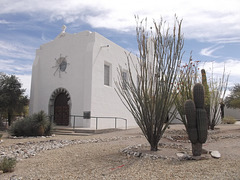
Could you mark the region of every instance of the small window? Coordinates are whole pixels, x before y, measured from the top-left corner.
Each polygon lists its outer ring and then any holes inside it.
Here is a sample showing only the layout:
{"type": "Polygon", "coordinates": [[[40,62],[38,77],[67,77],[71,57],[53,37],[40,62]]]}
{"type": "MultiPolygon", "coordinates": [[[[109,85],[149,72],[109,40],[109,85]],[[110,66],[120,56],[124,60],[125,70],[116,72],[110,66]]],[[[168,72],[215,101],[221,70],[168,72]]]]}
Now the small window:
{"type": "Polygon", "coordinates": [[[140,75],[137,75],[137,87],[139,90],[141,82],[141,78],[140,75]]]}
{"type": "Polygon", "coordinates": [[[110,86],[110,75],[111,71],[110,70],[111,66],[108,64],[104,64],[104,85],[110,86]]]}
{"type": "Polygon", "coordinates": [[[128,73],[126,71],[122,71],[122,74],[123,86],[124,89],[127,89],[128,73]]]}

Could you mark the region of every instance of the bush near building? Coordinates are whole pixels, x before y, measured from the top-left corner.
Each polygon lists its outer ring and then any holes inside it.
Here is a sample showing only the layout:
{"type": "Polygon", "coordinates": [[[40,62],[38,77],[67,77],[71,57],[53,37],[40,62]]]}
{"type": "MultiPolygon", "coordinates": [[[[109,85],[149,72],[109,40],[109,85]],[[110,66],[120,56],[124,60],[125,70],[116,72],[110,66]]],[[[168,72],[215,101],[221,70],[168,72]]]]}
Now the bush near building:
{"type": "Polygon", "coordinates": [[[236,120],[234,117],[228,116],[229,117],[224,117],[222,121],[223,124],[235,124],[236,120]]]}
{"type": "Polygon", "coordinates": [[[52,131],[52,124],[49,119],[47,115],[42,111],[38,112],[40,113],[36,113],[28,117],[26,117],[23,119],[18,120],[13,123],[10,127],[9,132],[12,136],[46,136],[51,135],[52,131]]]}

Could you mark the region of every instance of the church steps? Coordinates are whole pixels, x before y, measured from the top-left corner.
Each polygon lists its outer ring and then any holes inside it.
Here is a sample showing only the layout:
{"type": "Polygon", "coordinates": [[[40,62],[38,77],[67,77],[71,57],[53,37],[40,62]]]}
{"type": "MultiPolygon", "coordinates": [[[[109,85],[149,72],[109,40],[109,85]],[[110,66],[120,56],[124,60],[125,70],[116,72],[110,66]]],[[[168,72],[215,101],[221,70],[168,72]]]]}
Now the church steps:
{"type": "Polygon", "coordinates": [[[123,129],[112,128],[106,129],[93,129],[79,128],[75,128],[75,129],[68,127],[57,127],[53,128],[53,134],[62,135],[82,135],[84,136],[94,134],[108,133],[111,132],[123,130],[123,129]]]}

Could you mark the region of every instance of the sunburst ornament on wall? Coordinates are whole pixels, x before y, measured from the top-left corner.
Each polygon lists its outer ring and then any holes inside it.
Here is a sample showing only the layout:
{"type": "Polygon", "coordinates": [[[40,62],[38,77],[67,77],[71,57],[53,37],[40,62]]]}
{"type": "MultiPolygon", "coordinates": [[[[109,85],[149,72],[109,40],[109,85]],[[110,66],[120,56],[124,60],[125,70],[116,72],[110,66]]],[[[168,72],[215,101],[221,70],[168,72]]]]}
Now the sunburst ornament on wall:
{"type": "Polygon", "coordinates": [[[55,72],[54,73],[54,77],[57,73],[57,72],[59,73],[59,77],[61,77],[61,74],[62,72],[67,73],[66,70],[69,64],[67,61],[67,56],[63,57],[61,55],[60,53],[60,57],[56,59],[55,57],[56,65],[51,68],[56,68],[55,72]]]}

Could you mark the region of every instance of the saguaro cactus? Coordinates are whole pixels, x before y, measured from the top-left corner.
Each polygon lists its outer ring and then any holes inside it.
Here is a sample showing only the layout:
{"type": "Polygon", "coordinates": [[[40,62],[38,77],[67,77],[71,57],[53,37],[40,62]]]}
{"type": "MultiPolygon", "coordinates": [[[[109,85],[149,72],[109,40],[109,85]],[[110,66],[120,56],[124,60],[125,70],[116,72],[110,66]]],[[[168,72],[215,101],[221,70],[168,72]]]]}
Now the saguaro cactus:
{"type": "Polygon", "coordinates": [[[209,87],[207,81],[206,73],[205,69],[203,69],[201,70],[202,78],[202,84],[204,88],[205,95],[204,99],[205,101],[205,106],[204,108],[206,109],[208,121],[208,128],[210,125],[210,96],[209,87]]]}
{"type": "Polygon", "coordinates": [[[204,89],[202,84],[198,83],[194,85],[193,92],[194,101],[188,99],[185,103],[185,107],[184,105],[187,121],[187,130],[189,138],[192,144],[192,152],[193,156],[200,156],[202,152],[202,144],[206,142],[207,138],[207,132],[208,126],[207,115],[206,111],[204,107],[204,89]]]}

